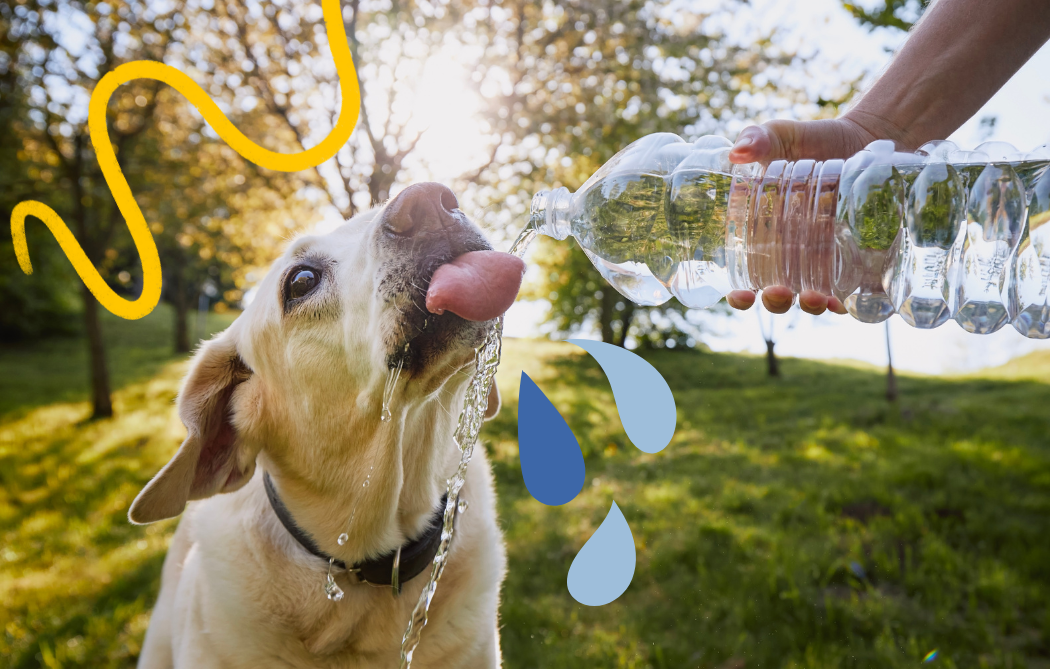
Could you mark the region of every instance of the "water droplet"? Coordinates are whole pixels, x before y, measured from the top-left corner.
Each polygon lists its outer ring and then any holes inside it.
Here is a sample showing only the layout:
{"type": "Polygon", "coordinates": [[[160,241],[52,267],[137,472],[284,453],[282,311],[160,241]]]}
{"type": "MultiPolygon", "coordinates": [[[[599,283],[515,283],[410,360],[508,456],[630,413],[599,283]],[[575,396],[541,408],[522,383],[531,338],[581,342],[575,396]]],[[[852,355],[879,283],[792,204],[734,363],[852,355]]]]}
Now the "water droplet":
{"type": "Polygon", "coordinates": [[[922,661],[924,663],[928,663],[932,662],[937,659],[939,653],[939,649],[934,649],[925,656],[922,661]]]}
{"type": "Polygon", "coordinates": [[[367,479],[363,482],[362,487],[366,488],[369,487],[370,483],[370,480],[366,478],[367,479]]]}
{"type": "Polygon", "coordinates": [[[601,606],[613,601],[625,592],[633,578],[636,562],[635,545],[630,527],[614,501],[607,516],[574,559],[568,573],[567,583],[570,594],[579,603],[589,606],[601,606]]]}
{"type": "Polygon", "coordinates": [[[656,453],[666,447],[674,434],[677,418],[675,401],[668,384],[657,370],[642,358],[628,350],[614,345],[592,340],[572,339],[568,342],[583,348],[599,363],[609,380],[623,427],[633,444],[646,453],[656,453]]]}
{"type": "Polygon", "coordinates": [[[324,589],[328,599],[334,602],[338,602],[343,598],[344,594],[343,590],[336,584],[332,576],[329,574],[324,589]]]}
{"type": "Polygon", "coordinates": [[[457,508],[459,513],[462,513],[466,511],[469,505],[469,501],[465,499],[461,499],[458,501],[457,508]]]}
{"type": "Polygon", "coordinates": [[[576,437],[560,414],[550,401],[526,373],[522,372],[519,391],[518,424],[519,458],[526,487],[532,496],[543,504],[554,506],[565,504],[576,497],[584,485],[585,469],[583,455],[576,437]]]}
{"type": "Polygon", "coordinates": [[[347,533],[343,533],[338,536],[337,541],[338,545],[343,546],[341,545],[345,545],[348,540],[348,535],[347,533]]]}
{"type": "MultiPolygon", "coordinates": [[[[391,420],[392,414],[389,408],[395,388],[403,366],[404,358],[401,358],[398,362],[396,367],[390,370],[384,389],[382,399],[381,421],[386,422],[391,420]]],[[[408,345],[406,342],[405,349],[406,354],[408,349],[408,345]]]]}

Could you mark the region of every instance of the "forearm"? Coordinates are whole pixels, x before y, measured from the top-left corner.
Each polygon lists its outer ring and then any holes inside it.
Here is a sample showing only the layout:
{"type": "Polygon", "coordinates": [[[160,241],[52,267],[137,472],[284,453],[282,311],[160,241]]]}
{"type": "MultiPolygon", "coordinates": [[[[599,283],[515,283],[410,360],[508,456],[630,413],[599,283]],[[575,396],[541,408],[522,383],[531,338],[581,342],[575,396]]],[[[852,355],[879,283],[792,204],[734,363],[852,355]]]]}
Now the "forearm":
{"type": "Polygon", "coordinates": [[[893,138],[911,150],[928,141],[947,137],[978,110],[1050,37],[1050,0],[936,0],[928,9],[893,62],[876,83],[846,115],[877,136],[893,138]]]}

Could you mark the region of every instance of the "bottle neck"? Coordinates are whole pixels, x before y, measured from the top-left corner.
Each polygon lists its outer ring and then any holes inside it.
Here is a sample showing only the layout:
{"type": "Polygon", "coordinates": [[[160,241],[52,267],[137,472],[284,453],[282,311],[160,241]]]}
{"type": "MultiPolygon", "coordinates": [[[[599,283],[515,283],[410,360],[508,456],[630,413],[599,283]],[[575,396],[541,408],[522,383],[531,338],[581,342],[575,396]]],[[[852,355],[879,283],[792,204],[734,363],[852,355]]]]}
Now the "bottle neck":
{"type": "Polygon", "coordinates": [[[531,204],[529,227],[540,233],[558,240],[565,240],[571,233],[571,224],[569,216],[572,194],[566,187],[540,191],[533,197],[531,204]]]}

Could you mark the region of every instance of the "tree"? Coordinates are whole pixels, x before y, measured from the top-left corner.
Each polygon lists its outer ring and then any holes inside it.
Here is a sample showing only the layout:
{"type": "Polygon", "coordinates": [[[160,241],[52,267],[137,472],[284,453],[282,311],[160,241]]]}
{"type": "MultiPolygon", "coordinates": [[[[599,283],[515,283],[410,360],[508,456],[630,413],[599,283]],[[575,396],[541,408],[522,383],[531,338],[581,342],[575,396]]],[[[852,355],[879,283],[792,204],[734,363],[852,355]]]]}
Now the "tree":
{"type": "Polygon", "coordinates": [[[600,276],[572,238],[566,242],[552,244],[543,239],[532,255],[532,260],[548,275],[544,280],[524,287],[521,295],[526,299],[547,299],[551,305],[547,320],[557,333],[570,333],[579,323],[594,322],[603,341],[624,347],[636,308],[634,304],[622,296],[600,276]]]}
{"type": "Polygon", "coordinates": [[[877,5],[870,9],[848,2],[843,2],[843,6],[862,24],[873,30],[879,27],[894,28],[909,32],[933,0],[885,0],[881,5],[877,5]]]}
{"type": "Polygon", "coordinates": [[[768,326],[764,323],[762,318],[763,310],[759,308],[756,312],[761,333],[766,346],[767,374],[771,377],[780,377],[778,360],[775,353],[775,340],[774,336],[775,316],[769,312],[768,326]]]}
{"type": "MultiPolygon", "coordinates": [[[[254,166],[212,135],[192,109],[174,90],[166,89],[159,94],[155,122],[139,145],[144,158],[143,186],[137,197],[152,227],[164,271],[163,300],[173,306],[175,321],[175,352],[182,353],[190,351],[188,313],[207,280],[217,287],[222,295],[218,305],[237,304],[254,273],[267,267],[281,250],[282,242],[319,218],[315,204],[301,195],[305,182],[296,174],[274,173],[254,166]]],[[[117,277],[129,283],[137,260],[132,246],[121,249],[127,266],[117,277]]],[[[240,128],[248,133],[257,130],[257,117],[233,116],[240,128]]]]}
{"type": "MultiPolygon", "coordinates": [[[[114,0],[109,3],[73,0],[26,0],[14,6],[8,37],[16,45],[10,63],[20,89],[27,91],[27,119],[14,125],[22,144],[19,157],[27,163],[27,171],[39,170],[41,180],[52,185],[45,199],[69,224],[89,259],[106,279],[115,254],[110,246],[124,223],[93,156],[86,120],[86,103],[98,80],[121,63],[138,59],[163,60],[180,17],[176,10],[161,12],[140,3],[114,0]]],[[[158,87],[156,82],[135,82],[120,88],[108,110],[109,127],[118,159],[126,160],[152,118],[158,87]]],[[[105,347],[95,298],[82,285],[83,323],[89,350],[93,419],[113,415],[105,347]]],[[[133,191],[139,180],[133,165],[123,165],[133,191]]]]}
{"type": "MultiPolygon", "coordinates": [[[[191,0],[185,5],[195,31],[186,65],[198,81],[210,81],[212,92],[225,100],[228,107],[251,109],[264,132],[258,135],[262,143],[288,144],[297,148],[312,145],[331,130],[339,110],[338,77],[329,54],[320,6],[313,0],[280,0],[266,4],[253,0],[191,0]]],[[[413,103],[423,78],[425,66],[442,48],[470,4],[345,0],[343,17],[359,80],[362,103],[358,128],[345,147],[326,163],[308,172],[307,179],[345,217],[387,199],[401,180],[427,125],[413,113],[413,103]]]]}
{"type": "Polygon", "coordinates": [[[885,329],[885,334],[887,354],[887,376],[886,399],[890,402],[895,402],[898,398],[898,388],[892,360],[892,351],[891,347],[889,321],[887,320],[884,325],[885,329]]]}
{"type": "MultiPolygon", "coordinates": [[[[25,276],[15,262],[0,262],[0,341],[8,342],[29,340],[55,334],[67,334],[74,329],[77,295],[71,278],[75,278],[58,247],[46,230],[31,226],[27,231],[29,243],[34,250],[34,264],[38,270],[35,276],[25,276]]],[[[12,25],[16,20],[14,8],[7,3],[0,6],[0,184],[0,220],[8,221],[14,207],[23,199],[43,197],[49,187],[43,177],[53,180],[52,166],[35,166],[25,160],[19,128],[28,113],[27,92],[20,87],[15,63],[19,50],[12,25]]],[[[9,226],[0,227],[0,258],[14,259],[14,249],[9,226]]]]}
{"type": "MultiPolygon", "coordinates": [[[[490,163],[471,176],[475,198],[486,207],[482,220],[492,229],[519,227],[524,222],[531,194],[545,187],[566,186],[572,191],[622,147],[644,135],[662,131],[678,132],[688,138],[706,134],[726,134],[733,125],[779,108],[813,116],[832,111],[833,105],[809,105],[805,91],[790,85],[783,74],[801,62],[795,54],[783,49],[769,34],[749,34],[746,40],[733,40],[722,28],[732,17],[746,16],[746,3],[732,3],[708,14],[684,16],[680,7],[668,2],[578,0],[561,3],[531,3],[522,1],[476,6],[467,16],[473,21],[475,35],[461,37],[483,51],[474,79],[487,104],[485,131],[497,137],[490,163]]],[[[681,306],[675,300],[657,308],[636,308],[617,295],[577,251],[534,254],[542,278],[532,295],[552,295],[551,319],[560,330],[592,326],[610,340],[623,340],[630,329],[639,343],[656,346],[680,339],[681,306]]]]}
{"type": "MultiPolygon", "coordinates": [[[[206,277],[220,286],[225,303],[237,301],[252,269],[271,261],[281,241],[317,218],[315,208],[298,195],[304,182],[295,175],[271,173],[246,163],[216,137],[180,95],[156,82],[133,82],[120,88],[110,105],[109,126],[123,171],[150,224],[164,268],[164,300],[175,307],[175,351],[189,351],[187,311],[206,277]]],[[[98,79],[123,62],[139,59],[184,63],[191,54],[185,14],[174,10],[162,15],[140,4],[84,3],[74,1],[18,6],[8,12],[13,28],[5,32],[4,51],[14,89],[30,91],[23,109],[11,121],[19,139],[18,154],[33,184],[54,182],[59,188],[41,196],[68,220],[88,256],[115,290],[136,294],[142,289],[138,258],[94,160],[87,134],[85,105],[98,79]],[[86,45],[67,48],[63,40],[86,45]],[[67,27],[59,31],[59,16],[67,27]]],[[[93,417],[112,414],[105,352],[95,299],[82,287],[84,322],[91,355],[93,417]]],[[[0,289],[15,281],[60,296],[52,281],[39,270],[33,277],[4,276],[0,289]]],[[[267,133],[259,115],[238,114],[230,108],[230,118],[248,132],[267,133]]],[[[67,271],[60,278],[74,286],[78,280],[67,271]]],[[[46,236],[45,231],[29,226],[34,239],[46,236]]],[[[289,143],[276,143],[277,150],[297,150],[289,143]]],[[[32,191],[18,194],[14,202],[32,195],[32,191]]]]}
{"type": "MultiPolygon", "coordinates": [[[[843,6],[857,19],[860,24],[866,26],[871,30],[881,27],[908,31],[912,29],[933,0],[885,0],[882,4],[869,9],[843,1],[843,6]]],[[[892,362],[892,352],[888,320],[885,326],[887,358],[887,382],[886,397],[888,401],[893,402],[898,398],[897,382],[892,362]]],[[[990,136],[997,119],[993,116],[981,120],[982,129],[987,131],[990,136]]]]}

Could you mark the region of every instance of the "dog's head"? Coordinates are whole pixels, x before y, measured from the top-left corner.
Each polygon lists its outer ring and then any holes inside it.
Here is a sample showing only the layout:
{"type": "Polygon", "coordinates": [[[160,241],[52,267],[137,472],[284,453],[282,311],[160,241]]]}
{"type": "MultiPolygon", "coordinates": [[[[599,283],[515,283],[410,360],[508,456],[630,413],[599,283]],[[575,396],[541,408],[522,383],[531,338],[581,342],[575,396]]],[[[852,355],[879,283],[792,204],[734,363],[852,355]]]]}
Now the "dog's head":
{"type": "MultiPolygon", "coordinates": [[[[132,522],[143,523],[179,515],[187,501],[241,488],[252,476],[259,451],[298,478],[314,478],[319,489],[345,479],[334,470],[361,464],[353,459],[367,448],[378,448],[435,432],[459,409],[455,403],[471,374],[475,351],[516,294],[523,265],[514,257],[494,253],[482,233],[464,216],[452,191],[437,183],[413,184],[381,208],[358,215],[330,234],[298,238],[271,268],[249,306],[228,330],[201,346],[180,394],[179,411],[189,435],[174,457],[137,497],[129,514],[132,522]],[[399,369],[391,403],[393,417],[382,427],[380,419],[384,388],[399,369]]],[[[387,460],[402,473],[406,468],[403,453],[387,460]]],[[[499,408],[498,394],[489,400],[489,415],[499,408]]]]}

